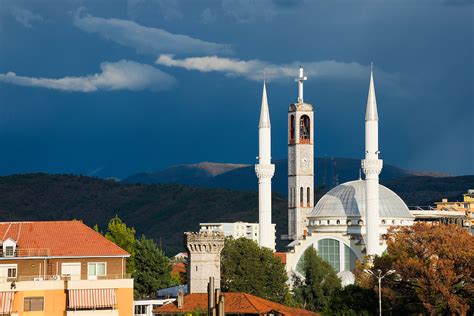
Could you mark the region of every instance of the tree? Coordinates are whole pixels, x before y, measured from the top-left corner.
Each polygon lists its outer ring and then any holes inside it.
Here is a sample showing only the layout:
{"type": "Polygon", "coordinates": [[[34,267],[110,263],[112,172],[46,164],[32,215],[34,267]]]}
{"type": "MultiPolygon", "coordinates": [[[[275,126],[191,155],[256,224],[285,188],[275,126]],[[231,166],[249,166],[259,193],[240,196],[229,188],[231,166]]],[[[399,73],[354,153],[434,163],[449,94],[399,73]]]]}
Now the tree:
{"type": "Polygon", "coordinates": [[[378,307],[378,300],[376,294],[372,289],[368,289],[355,285],[349,285],[345,287],[334,291],[324,311],[324,314],[329,315],[342,315],[346,316],[353,315],[374,315],[378,307]]]}
{"type": "Polygon", "coordinates": [[[136,240],[135,247],[136,247],[135,260],[135,291],[137,296],[142,297],[150,297],[156,295],[157,290],[174,285],[171,276],[172,265],[169,259],[153,240],[147,239],[142,235],[141,239],[136,240]]]}
{"type": "MultiPolygon", "coordinates": [[[[474,309],[474,238],[467,231],[456,225],[450,225],[417,223],[412,226],[398,227],[390,229],[387,235],[387,249],[386,254],[380,257],[375,257],[372,269],[386,271],[394,269],[396,273],[384,279],[382,285],[383,299],[394,314],[422,313],[467,315],[469,308],[472,313],[474,309]]],[[[376,281],[362,272],[363,267],[359,267],[356,271],[356,277],[359,284],[368,288],[377,289],[376,281]]]]}
{"type": "Polygon", "coordinates": [[[281,303],[287,303],[290,299],[289,289],[286,283],[288,279],[285,269],[279,258],[274,257],[273,252],[267,248],[261,248],[253,241],[246,238],[232,239],[234,238],[226,238],[224,247],[221,256],[221,287],[223,291],[234,292],[243,292],[252,294],[273,301],[281,303]]]}
{"type": "Polygon", "coordinates": [[[325,261],[318,256],[314,247],[310,247],[303,253],[303,265],[302,267],[304,279],[295,277],[294,282],[294,289],[295,299],[302,304],[304,308],[314,311],[322,311],[329,303],[329,301],[333,293],[341,287],[341,282],[333,268],[325,261]]]}
{"type": "Polygon", "coordinates": [[[105,237],[129,253],[130,257],[127,261],[127,272],[133,275],[135,268],[134,260],[135,254],[135,241],[136,243],[135,234],[135,229],[132,227],[128,227],[117,215],[109,221],[106,232],[105,237]]]}

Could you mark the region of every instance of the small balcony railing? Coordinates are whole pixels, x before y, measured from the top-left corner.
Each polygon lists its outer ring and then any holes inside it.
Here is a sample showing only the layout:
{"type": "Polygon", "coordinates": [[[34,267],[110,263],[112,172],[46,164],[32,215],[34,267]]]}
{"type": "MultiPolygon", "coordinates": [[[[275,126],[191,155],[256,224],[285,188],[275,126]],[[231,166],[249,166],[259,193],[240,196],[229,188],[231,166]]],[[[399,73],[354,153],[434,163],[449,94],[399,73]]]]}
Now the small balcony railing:
{"type": "Polygon", "coordinates": [[[13,253],[6,251],[4,252],[2,248],[0,248],[0,258],[4,258],[25,257],[46,257],[50,256],[50,249],[48,248],[17,248],[13,253]]]}
{"type": "Polygon", "coordinates": [[[25,275],[14,277],[4,277],[0,278],[0,283],[9,282],[38,281],[36,282],[49,281],[58,281],[81,280],[103,280],[126,279],[130,279],[132,275],[125,273],[127,274],[111,274],[103,276],[99,276],[92,278],[86,275],[78,277],[78,278],[73,276],[67,275],[31,275],[25,276],[25,275]]]}

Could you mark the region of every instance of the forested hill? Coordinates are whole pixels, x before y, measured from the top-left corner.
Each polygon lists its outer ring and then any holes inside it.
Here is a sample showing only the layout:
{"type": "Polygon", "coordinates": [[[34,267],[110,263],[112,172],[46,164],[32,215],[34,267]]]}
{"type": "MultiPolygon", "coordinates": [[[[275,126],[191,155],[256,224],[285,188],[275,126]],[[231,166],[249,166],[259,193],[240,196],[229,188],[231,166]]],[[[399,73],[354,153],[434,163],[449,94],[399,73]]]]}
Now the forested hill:
{"type": "MultiPolygon", "coordinates": [[[[223,189],[210,189],[171,184],[153,185],[127,184],[83,176],[67,175],[26,174],[0,177],[0,221],[31,220],[57,220],[80,219],[91,226],[97,223],[102,230],[110,218],[117,214],[129,225],[135,227],[138,235],[143,233],[162,245],[168,256],[182,250],[183,232],[198,229],[199,222],[246,221],[256,222],[258,215],[258,196],[256,192],[235,191],[223,189]]],[[[418,177],[403,178],[386,184],[405,199],[408,205],[426,205],[444,197],[457,198],[469,188],[474,188],[474,176],[444,178],[418,177]]],[[[287,199],[275,193],[273,197],[273,222],[277,224],[277,242],[282,246],[279,236],[286,233],[287,221],[287,199]]]]}

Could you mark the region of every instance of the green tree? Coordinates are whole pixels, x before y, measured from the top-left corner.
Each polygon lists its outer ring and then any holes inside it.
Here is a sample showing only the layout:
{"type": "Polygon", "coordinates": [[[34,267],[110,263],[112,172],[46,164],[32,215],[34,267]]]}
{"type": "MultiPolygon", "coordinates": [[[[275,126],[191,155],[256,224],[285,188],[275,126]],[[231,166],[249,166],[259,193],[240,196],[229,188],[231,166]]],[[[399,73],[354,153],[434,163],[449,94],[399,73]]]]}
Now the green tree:
{"type": "Polygon", "coordinates": [[[325,261],[318,256],[316,251],[313,247],[309,247],[303,254],[303,264],[302,268],[304,279],[297,277],[294,278],[294,291],[295,299],[306,309],[314,311],[323,311],[328,305],[331,297],[336,290],[340,289],[341,283],[333,268],[325,261]]]}
{"type": "Polygon", "coordinates": [[[287,283],[288,278],[285,269],[279,258],[274,257],[273,253],[270,249],[264,248],[260,248],[254,241],[244,238],[235,239],[231,238],[226,238],[224,248],[221,254],[221,287],[223,291],[234,292],[243,292],[252,294],[273,301],[281,303],[286,303],[291,299],[287,283]]]}
{"type": "Polygon", "coordinates": [[[127,272],[133,275],[135,268],[134,260],[135,256],[135,245],[136,241],[135,236],[135,229],[132,227],[128,227],[117,215],[109,221],[106,232],[105,237],[129,253],[131,256],[127,261],[127,272]]]}
{"type": "Polygon", "coordinates": [[[172,265],[169,259],[153,240],[147,239],[142,235],[141,239],[137,239],[135,245],[136,249],[135,258],[135,295],[141,297],[150,297],[155,295],[157,290],[174,285],[171,275],[172,265]]]}
{"type": "Polygon", "coordinates": [[[378,300],[375,292],[370,289],[366,289],[356,285],[349,285],[345,287],[334,291],[324,311],[324,315],[342,315],[346,316],[353,315],[372,315],[376,313],[378,306],[378,300]]]}

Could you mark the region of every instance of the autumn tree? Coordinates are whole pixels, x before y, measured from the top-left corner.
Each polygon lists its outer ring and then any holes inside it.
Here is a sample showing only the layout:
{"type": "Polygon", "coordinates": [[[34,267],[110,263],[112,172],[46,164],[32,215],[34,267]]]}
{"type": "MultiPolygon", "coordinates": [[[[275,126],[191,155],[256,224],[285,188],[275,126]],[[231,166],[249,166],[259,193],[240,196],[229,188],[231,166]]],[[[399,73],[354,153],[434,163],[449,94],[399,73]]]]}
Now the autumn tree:
{"type": "MultiPolygon", "coordinates": [[[[394,314],[429,313],[433,315],[448,314],[466,315],[469,311],[474,312],[474,288],[473,284],[474,272],[474,238],[467,231],[456,225],[416,223],[412,226],[397,227],[390,229],[387,235],[387,250],[383,256],[374,258],[372,269],[386,271],[394,269],[396,273],[384,279],[382,285],[383,299],[394,314]]],[[[370,277],[362,271],[364,267],[360,266],[356,271],[356,277],[359,284],[366,287],[376,289],[376,280],[370,277]]]]}
{"type": "Polygon", "coordinates": [[[302,273],[305,279],[295,277],[294,282],[294,289],[293,289],[296,301],[300,303],[304,308],[314,311],[322,311],[327,307],[334,292],[341,288],[341,282],[331,265],[318,256],[314,247],[310,247],[303,253],[302,273]]]}
{"type": "Polygon", "coordinates": [[[136,243],[135,234],[135,229],[132,227],[128,227],[117,215],[109,221],[106,232],[105,237],[129,253],[130,257],[127,261],[127,272],[133,275],[135,268],[134,260],[135,256],[135,241],[136,243]]]}
{"type": "Polygon", "coordinates": [[[281,303],[286,303],[290,300],[290,296],[287,281],[287,275],[284,267],[279,258],[275,257],[270,249],[260,247],[253,241],[246,238],[232,239],[234,238],[226,238],[224,247],[221,256],[221,287],[223,291],[234,292],[244,292],[259,296],[269,300],[281,303]]]}

